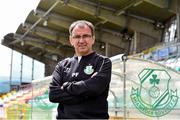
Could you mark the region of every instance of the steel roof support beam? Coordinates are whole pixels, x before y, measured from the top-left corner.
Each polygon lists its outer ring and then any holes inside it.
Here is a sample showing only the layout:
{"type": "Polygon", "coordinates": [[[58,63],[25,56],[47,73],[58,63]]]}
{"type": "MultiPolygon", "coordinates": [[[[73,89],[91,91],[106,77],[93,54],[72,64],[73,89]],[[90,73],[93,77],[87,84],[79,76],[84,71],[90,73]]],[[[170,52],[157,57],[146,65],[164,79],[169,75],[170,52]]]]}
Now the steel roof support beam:
{"type": "Polygon", "coordinates": [[[61,50],[57,49],[52,46],[45,45],[38,42],[31,41],[27,40],[25,40],[25,44],[31,45],[37,47],[41,49],[45,49],[45,51],[56,54],[62,56],[64,56],[64,54],[63,50],[61,50]]]}
{"type": "MultiPolygon", "coordinates": [[[[48,13],[47,17],[46,15],[47,19],[51,17],[51,18],[64,20],[65,21],[72,22],[76,20],[77,19],[70,18],[63,15],[62,15],[55,13],[52,12],[48,13]]],[[[45,13],[45,11],[41,9],[37,9],[34,11],[34,15],[39,17],[43,17],[43,16],[45,13]]]]}
{"type": "Polygon", "coordinates": [[[179,0],[169,0],[169,11],[173,12],[174,13],[178,12],[176,10],[177,1],[179,0]]]}
{"type": "Polygon", "coordinates": [[[35,59],[44,63],[51,61],[53,61],[43,56],[37,56],[36,53],[32,52],[31,49],[27,49],[22,47],[23,46],[17,45],[10,45],[9,46],[8,41],[12,41],[15,40],[14,37],[13,37],[10,35],[6,36],[2,41],[2,44],[8,47],[21,53],[25,55],[30,56],[30,57],[35,59]]]}
{"type": "MultiPolygon", "coordinates": [[[[139,20],[132,18],[130,18],[129,28],[132,30],[135,30],[142,33],[146,34],[155,38],[159,40],[161,36],[161,32],[163,31],[159,30],[154,30],[154,25],[151,24],[144,21],[139,20]]],[[[102,19],[102,20],[106,20],[117,25],[122,27],[126,27],[126,22],[127,18],[124,16],[123,15],[119,16],[114,16],[112,11],[109,11],[104,9],[100,9],[100,13],[98,17],[102,19]]],[[[67,4],[68,6],[78,10],[88,13],[86,14],[95,15],[96,13],[96,7],[82,2],[83,1],[79,2],[78,0],[74,1],[76,0],[69,0],[68,4],[67,4]]],[[[63,0],[59,0],[61,1],[62,4],[63,2],[63,0]]]]}
{"type": "MultiPolygon", "coordinates": [[[[69,45],[70,47],[70,44],[68,40],[66,39],[69,37],[65,37],[63,36],[68,36],[64,33],[60,33],[60,32],[49,29],[47,29],[43,27],[35,26],[37,27],[33,28],[34,29],[30,31],[34,33],[37,35],[46,39],[47,40],[57,42],[63,45],[69,45]]],[[[25,23],[24,25],[20,25],[18,29],[19,30],[24,31],[22,32],[26,32],[32,25],[33,24],[25,23]]],[[[21,38],[14,41],[9,44],[14,44],[22,41],[22,38],[26,36],[24,36],[22,37],[21,38]]],[[[17,31],[16,34],[19,34],[19,31],[17,31]]]]}
{"type": "Polygon", "coordinates": [[[169,6],[169,0],[143,0],[158,7],[163,8],[168,8],[169,6]]]}
{"type": "MultiPolygon", "coordinates": [[[[101,35],[103,39],[100,40],[103,42],[108,43],[118,47],[121,48],[126,48],[126,43],[125,43],[121,41],[121,37],[114,35],[111,33],[105,32],[101,33],[98,32],[97,30],[96,32],[96,38],[101,39],[99,38],[97,36],[100,34],[102,34],[101,35]]],[[[70,24],[75,20],[68,17],[59,16],[57,14],[55,19],[55,17],[53,17],[53,13],[50,13],[49,16],[51,20],[52,21],[47,21],[50,22],[53,24],[55,24],[66,29],[68,29],[70,25],[70,24]],[[65,19],[60,19],[61,18],[63,17],[65,19]],[[69,21],[67,21],[63,20],[66,19],[69,21]],[[60,18],[58,19],[56,18],[58,18],[60,18]]],[[[42,11],[40,12],[36,12],[39,13],[37,14],[41,16],[44,12],[42,10],[38,10],[36,11],[42,11]]]]}
{"type": "MultiPolygon", "coordinates": [[[[53,29],[48,29],[44,27],[40,27],[38,26],[34,28],[34,33],[41,37],[43,37],[47,39],[48,40],[49,40],[60,43],[63,45],[67,45],[70,46],[69,40],[68,39],[68,35],[64,33],[61,33],[57,31],[51,30],[53,29]]],[[[28,28],[32,25],[28,23],[23,24],[27,27],[22,28],[25,30],[30,29],[28,28]]]]}
{"type": "MultiPolygon", "coordinates": [[[[23,39],[26,45],[27,44],[41,49],[44,49],[48,52],[60,55],[60,56],[64,56],[64,54],[63,50],[58,50],[60,49],[55,48],[52,46],[47,45],[42,42],[43,40],[40,41],[39,39],[37,40],[36,38],[30,37],[24,37],[23,39]]],[[[18,37],[20,38],[22,36],[16,36],[15,38],[18,39],[18,37]]]]}
{"type": "Polygon", "coordinates": [[[142,0],[135,0],[123,8],[119,10],[118,9],[115,13],[116,16],[122,15],[121,14],[125,13],[126,10],[131,7],[141,3],[144,1],[142,0]]]}
{"type": "Polygon", "coordinates": [[[57,6],[60,1],[57,0],[46,12],[43,16],[43,17],[39,18],[31,27],[31,28],[26,31],[23,35],[21,39],[23,39],[23,37],[25,37],[36,25],[37,27],[37,25],[43,18],[44,17],[48,14],[49,14],[54,7],[56,7],[56,4],[57,6]]]}
{"type": "Polygon", "coordinates": [[[162,8],[166,8],[171,12],[176,13],[176,8],[177,2],[175,2],[179,0],[143,0],[158,7],[162,8]]]}
{"type": "MultiPolygon", "coordinates": [[[[59,26],[66,29],[69,27],[70,23],[71,23],[76,20],[74,19],[71,18],[71,19],[65,16],[54,13],[50,12],[52,13],[49,13],[46,17],[48,18],[46,18],[48,23],[51,23],[57,26],[59,26]]],[[[33,12],[35,13],[33,15],[36,17],[41,18],[46,12],[46,11],[39,9],[33,12]]]]}
{"type": "Polygon", "coordinates": [[[7,46],[11,48],[12,48],[12,49],[17,51],[32,58],[44,63],[49,63],[51,60],[52,62],[52,60],[43,56],[37,56],[34,52],[30,52],[32,51],[26,49],[26,50],[23,49],[17,46],[7,46]]]}
{"type": "MultiPolygon", "coordinates": [[[[43,38],[47,38],[49,40],[56,42],[56,41],[64,45],[71,46],[70,42],[69,41],[69,36],[64,34],[63,36],[59,36],[58,34],[52,34],[53,32],[49,29],[48,31],[42,30],[46,28],[41,27],[37,27],[35,28],[34,29],[35,34],[36,34],[41,37],[43,38]],[[42,32],[44,31],[45,31],[46,32],[42,32]],[[59,39],[56,39],[57,38],[59,39]]],[[[98,51],[101,51],[99,49],[100,43],[96,42],[94,46],[94,49],[98,51]]],[[[46,42],[46,41],[42,39],[41,41],[39,38],[39,41],[46,42]]],[[[38,39],[31,39],[34,40],[38,41],[38,39]]],[[[29,29],[27,27],[27,26],[25,28],[29,29]]],[[[17,33],[16,37],[18,35],[17,33]]],[[[27,25],[26,23],[25,25],[27,25]]],[[[28,38],[27,36],[26,38],[28,38]]]]}

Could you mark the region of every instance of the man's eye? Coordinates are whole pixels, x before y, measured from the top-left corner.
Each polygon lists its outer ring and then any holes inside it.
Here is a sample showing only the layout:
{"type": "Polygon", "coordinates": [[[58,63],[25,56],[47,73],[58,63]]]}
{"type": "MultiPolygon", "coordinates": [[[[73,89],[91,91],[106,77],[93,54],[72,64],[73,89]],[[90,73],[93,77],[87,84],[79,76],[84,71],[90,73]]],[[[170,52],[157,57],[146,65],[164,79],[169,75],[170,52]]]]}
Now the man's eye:
{"type": "Polygon", "coordinates": [[[73,39],[78,39],[78,40],[82,38],[83,39],[88,39],[92,37],[91,35],[86,34],[81,36],[80,35],[74,36],[73,35],[73,39]]]}
{"type": "Polygon", "coordinates": [[[83,38],[86,39],[91,37],[91,35],[83,35],[83,38]]]}
{"type": "Polygon", "coordinates": [[[80,39],[82,37],[80,36],[73,36],[74,39],[80,39]]]}

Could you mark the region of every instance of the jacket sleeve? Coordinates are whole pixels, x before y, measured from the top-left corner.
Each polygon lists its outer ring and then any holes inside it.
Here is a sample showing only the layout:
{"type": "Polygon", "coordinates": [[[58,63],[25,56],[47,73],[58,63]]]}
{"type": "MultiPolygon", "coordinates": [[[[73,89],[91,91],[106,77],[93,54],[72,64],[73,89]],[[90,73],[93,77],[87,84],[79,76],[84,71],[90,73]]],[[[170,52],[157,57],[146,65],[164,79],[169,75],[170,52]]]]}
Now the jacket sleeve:
{"type": "Polygon", "coordinates": [[[61,61],[55,68],[55,69],[52,75],[52,81],[50,82],[49,89],[49,101],[54,103],[67,104],[76,104],[80,102],[81,102],[82,98],[77,96],[72,95],[61,89],[61,87],[63,83],[63,69],[61,61]]]}
{"type": "Polygon", "coordinates": [[[94,97],[99,95],[103,92],[108,88],[109,88],[109,84],[111,79],[111,74],[112,64],[110,60],[111,59],[106,58],[102,58],[104,59],[104,62],[100,64],[104,64],[102,66],[102,68],[97,74],[86,80],[82,80],[77,82],[73,81],[74,82],[69,82],[69,83],[65,85],[64,90],[65,90],[70,94],[74,95],[78,95],[90,97],[94,97]]]}
{"type": "Polygon", "coordinates": [[[82,97],[75,96],[68,93],[63,90],[59,87],[54,87],[50,86],[49,88],[50,88],[49,94],[49,98],[50,102],[64,104],[76,104],[81,102],[82,101],[84,100],[80,98],[82,97]]]}

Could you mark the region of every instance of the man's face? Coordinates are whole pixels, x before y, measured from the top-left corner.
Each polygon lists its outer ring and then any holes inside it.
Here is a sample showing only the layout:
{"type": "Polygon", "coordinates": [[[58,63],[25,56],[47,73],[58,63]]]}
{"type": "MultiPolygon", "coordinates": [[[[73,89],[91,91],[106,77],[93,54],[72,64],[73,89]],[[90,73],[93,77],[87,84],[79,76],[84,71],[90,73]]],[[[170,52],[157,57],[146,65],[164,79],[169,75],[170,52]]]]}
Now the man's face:
{"type": "Polygon", "coordinates": [[[86,25],[76,25],[72,31],[72,35],[70,37],[70,41],[71,45],[75,48],[75,51],[76,55],[80,56],[84,56],[87,55],[92,52],[92,45],[94,44],[95,38],[93,37],[91,29],[86,25]]]}

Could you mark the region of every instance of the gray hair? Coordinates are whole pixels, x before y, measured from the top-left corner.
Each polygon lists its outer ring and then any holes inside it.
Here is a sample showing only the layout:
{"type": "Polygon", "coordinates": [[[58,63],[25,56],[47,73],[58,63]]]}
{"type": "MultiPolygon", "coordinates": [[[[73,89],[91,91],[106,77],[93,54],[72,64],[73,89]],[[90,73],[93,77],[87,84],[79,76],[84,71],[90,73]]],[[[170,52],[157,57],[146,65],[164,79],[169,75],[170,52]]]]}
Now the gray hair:
{"type": "Polygon", "coordinates": [[[69,30],[70,37],[72,34],[72,32],[75,27],[75,26],[79,25],[82,26],[86,25],[91,29],[92,35],[93,37],[95,34],[95,30],[94,26],[91,22],[84,20],[78,20],[74,22],[70,25],[69,30]]]}

